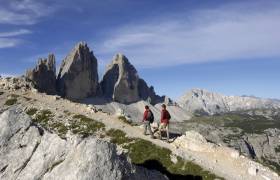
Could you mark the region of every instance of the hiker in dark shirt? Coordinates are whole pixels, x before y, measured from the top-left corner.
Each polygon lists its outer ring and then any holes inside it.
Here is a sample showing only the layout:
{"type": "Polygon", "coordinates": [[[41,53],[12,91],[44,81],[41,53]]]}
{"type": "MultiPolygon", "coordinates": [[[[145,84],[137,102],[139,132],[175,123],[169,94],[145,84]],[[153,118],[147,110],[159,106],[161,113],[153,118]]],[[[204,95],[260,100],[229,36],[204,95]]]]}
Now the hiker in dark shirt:
{"type": "Polygon", "coordinates": [[[144,131],[144,135],[147,135],[146,132],[148,128],[149,134],[150,134],[152,138],[154,138],[153,131],[152,133],[151,127],[151,123],[153,123],[154,119],[154,117],[152,111],[148,108],[150,107],[146,105],[145,108],[144,116],[143,117],[144,131]]]}

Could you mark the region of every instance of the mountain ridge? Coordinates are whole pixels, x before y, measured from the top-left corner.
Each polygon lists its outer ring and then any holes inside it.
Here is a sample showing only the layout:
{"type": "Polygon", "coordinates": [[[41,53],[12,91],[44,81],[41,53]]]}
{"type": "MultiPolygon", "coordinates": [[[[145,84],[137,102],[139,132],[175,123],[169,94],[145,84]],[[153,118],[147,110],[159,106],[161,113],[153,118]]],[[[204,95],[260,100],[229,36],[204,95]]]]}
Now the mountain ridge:
{"type": "Polygon", "coordinates": [[[213,92],[203,89],[195,88],[185,93],[185,94],[178,98],[178,102],[180,106],[192,112],[196,112],[200,111],[206,113],[210,115],[227,112],[243,110],[256,109],[260,108],[261,109],[280,109],[280,101],[278,100],[269,99],[256,97],[242,96],[227,96],[220,93],[213,92]]]}

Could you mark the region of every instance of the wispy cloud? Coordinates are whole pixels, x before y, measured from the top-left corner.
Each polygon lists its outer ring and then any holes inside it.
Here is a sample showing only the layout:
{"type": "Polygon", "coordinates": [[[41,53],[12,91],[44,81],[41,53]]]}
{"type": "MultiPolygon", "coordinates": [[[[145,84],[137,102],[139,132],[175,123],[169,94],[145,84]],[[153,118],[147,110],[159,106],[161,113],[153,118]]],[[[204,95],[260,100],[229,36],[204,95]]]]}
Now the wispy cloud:
{"type": "Polygon", "coordinates": [[[0,38],[0,48],[6,48],[13,47],[19,45],[22,41],[23,40],[8,38],[0,38]]]}
{"type": "Polygon", "coordinates": [[[27,34],[33,33],[29,30],[25,29],[20,29],[16,31],[4,32],[0,32],[0,38],[3,37],[10,37],[22,35],[27,34]]]}
{"type": "Polygon", "coordinates": [[[99,44],[96,51],[107,57],[117,52],[123,52],[129,57],[134,64],[144,67],[153,67],[205,62],[241,59],[247,59],[273,57],[280,57],[280,38],[279,34],[280,30],[280,4],[278,3],[262,6],[262,4],[235,3],[231,5],[227,5],[213,9],[207,9],[174,15],[146,21],[141,24],[133,24],[122,27],[110,33],[103,43],[99,44]]]}
{"type": "MultiPolygon", "coordinates": [[[[48,1],[30,0],[0,0],[1,5],[0,8],[0,24],[9,25],[16,25],[20,26],[25,25],[31,25],[37,23],[41,18],[49,15],[57,9],[52,0],[48,1]]],[[[11,30],[7,32],[0,32],[0,48],[7,48],[14,47],[24,42],[22,38],[16,36],[24,35],[32,33],[31,31],[26,29],[21,28],[15,31],[11,30]]]]}
{"type": "Polygon", "coordinates": [[[53,3],[55,1],[50,1],[28,0],[12,0],[8,1],[4,0],[0,0],[1,5],[0,10],[0,23],[3,24],[27,25],[29,25],[37,23],[39,19],[52,13],[56,10],[57,10],[57,6],[53,3]]]}
{"type": "Polygon", "coordinates": [[[0,48],[5,48],[14,47],[22,43],[24,41],[16,36],[18,36],[33,33],[29,30],[25,29],[18,29],[20,30],[5,32],[0,32],[0,48]]]}

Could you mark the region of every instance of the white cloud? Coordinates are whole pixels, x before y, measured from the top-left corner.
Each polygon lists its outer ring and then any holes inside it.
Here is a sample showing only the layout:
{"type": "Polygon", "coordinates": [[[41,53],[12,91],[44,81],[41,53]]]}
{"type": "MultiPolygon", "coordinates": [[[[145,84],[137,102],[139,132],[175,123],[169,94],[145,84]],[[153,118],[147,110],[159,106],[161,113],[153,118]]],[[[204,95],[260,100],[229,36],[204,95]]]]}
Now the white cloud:
{"type": "Polygon", "coordinates": [[[45,16],[47,16],[54,12],[57,8],[58,7],[54,5],[53,1],[49,1],[29,0],[20,0],[22,1],[14,0],[0,0],[1,5],[0,10],[0,23],[3,24],[27,25],[29,25],[37,23],[39,19],[45,16]]]}
{"type": "Polygon", "coordinates": [[[4,32],[0,32],[0,38],[3,37],[10,37],[22,35],[27,34],[33,33],[29,30],[25,29],[20,29],[16,31],[4,32]]]}
{"type": "Polygon", "coordinates": [[[163,17],[159,20],[153,20],[147,21],[141,24],[133,24],[122,27],[109,34],[104,43],[98,45],[96,51],[107,57],[120,51],[126,54],[131,61],[135,64],[143,67],[151,67],[175,65],[190,63],[197,63],[213,61],[219,61],[239,59],[248,59],[272,57],[280,57],[280,4],[273,4],[273,6],[263,6],[260,4],[243,4],[237,4],[224,6],[214,9],[210,9],[195,11],[191,13],[179,13],[172,18],[168,17],[163,17]]]}
{"type": "Polygon", "coordinates": [[[0,32],[0,48],[7,48],[14,47],[22,43],[24,41],[21,39],[16,37],[18,36],[33,33],[29,30],[25,29],[18,29],[20,30],[5,32],[0,32]]]}
{"type": "Polygon", "coordinates": [[[16,46],[20,44],[21,42],[22,44],[22,40],[18,39],[8,38],[0,38],[0,48],[7,48],[16,46]]]}

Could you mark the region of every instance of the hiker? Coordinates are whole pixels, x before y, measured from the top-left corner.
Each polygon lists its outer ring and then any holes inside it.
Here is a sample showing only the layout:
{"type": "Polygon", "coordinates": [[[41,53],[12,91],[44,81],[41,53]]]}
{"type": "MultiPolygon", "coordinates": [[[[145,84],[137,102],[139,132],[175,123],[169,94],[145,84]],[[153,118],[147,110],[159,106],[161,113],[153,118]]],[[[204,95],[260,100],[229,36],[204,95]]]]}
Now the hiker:
{"type": "Polygon", "coordinates": [[[148,130],[152,138],[154,138],[154,135],[151,129],[151,122],[152,124],[154,120],[154,116],[152,112],[149,108],[150,107],[146,105],[145,108],[144,116],[143,117],[144,131],[144,135],[148,135],[146,133],[148,127],[148,130]]]}
{"type": "Polygon", "coordinates": [[[161,119],[159,129],[160,139],[162,139],[162,134],[161,136],[162,131],[166,131],[167,138],[167,142],[169,142],[169,122],[171,118],[170,114],[169,113],[166,109],[166,105],[164,104],[162,104],[161,119]]]}

